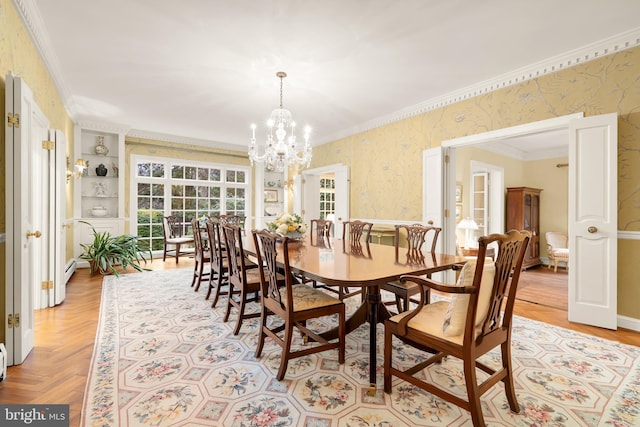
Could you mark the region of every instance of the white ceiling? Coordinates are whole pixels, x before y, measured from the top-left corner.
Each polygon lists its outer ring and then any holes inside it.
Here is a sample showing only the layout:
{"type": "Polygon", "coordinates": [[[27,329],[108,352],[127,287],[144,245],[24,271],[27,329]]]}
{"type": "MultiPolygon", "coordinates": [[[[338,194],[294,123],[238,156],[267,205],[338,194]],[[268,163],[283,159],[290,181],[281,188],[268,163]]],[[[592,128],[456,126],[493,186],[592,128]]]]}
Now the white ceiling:
{"type": "Polygon", "coordinates": [[[313,126],[312,142],[317,145],[463,95],[473,88],[532,66],[538,69],[565,61],[567,51],[574,62],[583,58],[581,49],[597,53],[596,44],[638,30],[639,0],[335,0],[313,1],[277,0],[136,0],[14,0],[25,16],[74,120],[117,124],[132,129],[132,134],[156,133],[196,139],[211,145],[247,145],[252,121],[263,126],[271,110],[279,105],[279,81],[274,75],[281,70],[289,73],[284,82],[284,106],[292,111],[296,122],[313,126]]]}

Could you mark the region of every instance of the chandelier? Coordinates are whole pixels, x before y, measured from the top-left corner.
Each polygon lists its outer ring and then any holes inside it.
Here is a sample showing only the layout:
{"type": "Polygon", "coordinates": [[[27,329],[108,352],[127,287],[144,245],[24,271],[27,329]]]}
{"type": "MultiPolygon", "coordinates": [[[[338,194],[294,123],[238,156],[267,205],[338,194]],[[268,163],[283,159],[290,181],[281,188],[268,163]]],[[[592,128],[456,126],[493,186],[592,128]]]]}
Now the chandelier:
{"type": "Polygon", "coordinates": [[[252,136],[248,151],[248,155],[252,165],[256,162],[264,162],[266,170],[272,170],[283,171],[285,167],[292,165],[302,165],[302,167],[308,167],[311,160],[312,152],[309,140],[311,128],[305,125],[303,138],[304,142],[300,143],[296,140],[295,129],[297,124],[293,121],[291,112],[283,108],[283,79],[288,75],[283,71],[275,73],[280,80],[280,107],[273,110],[267,124],[269,128],[269,132],[265,142],[264,153],[260,156],[256,141],[255,133],[256,127],[255,123],[251,125],[252,132],[252,136]]]}

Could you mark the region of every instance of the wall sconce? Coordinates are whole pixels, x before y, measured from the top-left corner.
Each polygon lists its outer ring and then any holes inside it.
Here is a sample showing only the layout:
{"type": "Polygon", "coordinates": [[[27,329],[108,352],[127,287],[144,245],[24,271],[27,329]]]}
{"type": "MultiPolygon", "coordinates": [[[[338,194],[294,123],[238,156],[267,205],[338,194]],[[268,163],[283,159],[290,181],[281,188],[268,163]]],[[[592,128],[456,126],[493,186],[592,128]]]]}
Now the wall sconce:
{"type": "Polygon", "coordinates": [[[71,165],[69,157],[67,155],[66,183],[70,183],[71,177],[80,178],[87,167],[88,167],[87,162],[81,159],[76,160],[74,167],[74,170],[71,170],[71,165]]]}

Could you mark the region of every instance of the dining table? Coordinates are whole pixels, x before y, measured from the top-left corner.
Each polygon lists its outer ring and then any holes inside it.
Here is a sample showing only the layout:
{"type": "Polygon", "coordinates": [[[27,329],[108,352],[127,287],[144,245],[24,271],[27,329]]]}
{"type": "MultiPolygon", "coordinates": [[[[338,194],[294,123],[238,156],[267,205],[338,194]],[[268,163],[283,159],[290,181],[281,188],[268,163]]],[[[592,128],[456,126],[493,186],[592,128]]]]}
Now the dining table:
{"type": "MultiPolygon", "coordinates": [[[[292,273],[329,286],[361,287],[365,295],[356,311],[346,321],[346,334],[368,322],[370,331],[369,364],[370,396],[376,393],[376,370],[377,344],[376,339],[377,325],[392,316],[381,299],[380,285],[397,280],[403,275],[425,275],[448,270],[467,261],[464,257],[441,253],[423,252],[423,256],[417,261],[415,254],[408,254],[405,249],[383,244],[352,242],[338,238],[317,239],[309,235],[302,240],[289,245],[289,262],[292,273]]],[[[248,256],[257,257],[256,250],[251,233],[243,238],[243,249],[248,256]]],[[[339,329],[337,327],[319,335],[328,340],[337,338],[339,329]]],[[[278,258],[283,262],[282,251],[279,250],[278,258]]]]}

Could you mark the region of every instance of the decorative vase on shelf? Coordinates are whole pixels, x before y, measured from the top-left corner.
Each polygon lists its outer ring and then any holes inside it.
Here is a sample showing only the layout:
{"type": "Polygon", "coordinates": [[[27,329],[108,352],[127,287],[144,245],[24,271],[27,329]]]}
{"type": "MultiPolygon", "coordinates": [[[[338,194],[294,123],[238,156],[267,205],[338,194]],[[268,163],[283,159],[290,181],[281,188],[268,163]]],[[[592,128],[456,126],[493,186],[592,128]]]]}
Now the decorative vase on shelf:
{"type": "Polygon", "coordinates": [[[103,165],[102,163],[98,165],[95,170],[96,170],[96,175],[99,176],[106,176],[107,174],[108,169],[106,168],[104,164],[103,165]]]}
{"type": "Polygon", "coordinates": [[[98,136],[98,143],[95,147],[95,153],[98,155],[102,155],[106,156],[109,152],[109,148],[104,145],[104,136],[98,136]]]}

